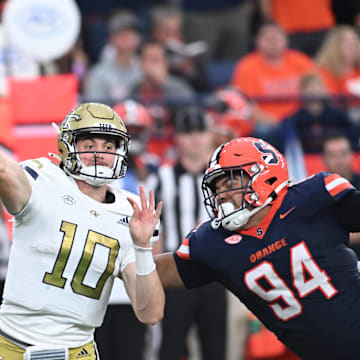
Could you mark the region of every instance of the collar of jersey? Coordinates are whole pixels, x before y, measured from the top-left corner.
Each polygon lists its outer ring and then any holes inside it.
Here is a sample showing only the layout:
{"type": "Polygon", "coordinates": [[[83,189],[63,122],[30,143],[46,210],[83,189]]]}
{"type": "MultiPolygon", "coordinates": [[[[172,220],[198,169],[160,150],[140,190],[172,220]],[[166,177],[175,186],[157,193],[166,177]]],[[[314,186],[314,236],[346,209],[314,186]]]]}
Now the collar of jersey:
{"type": "MultiPolygon", "coordinates": [[[[107,184],[107,191],[109,191],[113,193],[115,197],[114,202],[110,203],[102,202],[100,202],[83,193],[80,189],[75,179],[70,176],[68,176],[69,181],[72,183],[77,192],[78,196],[82,197],[84,199],[89,203],[91,203],[99,208],[102,208],[107,210],[111,210],[117,208],[113,205],[117,204],[118,206],[119,201],[123,200],[126,200],[126,204],[127,202],[126,198],[125,193],[123,193],[119,188],[119,191],[114,190],[114,188],[111,184],[107,184]],[[120,193],[122,196],[121,200],[119,198],[120,193]]],[[[130,205],[129,203],[129,208],[131,209],[130,205]]]]}
{"type": "Polygon", "coordinates": [[[287,194],[288,189],[286,188],[282,193],[278,195],[278,197],[274,202],[271,207],[271,208],[262,221],[258,224],[246,230],[240,230],[237,232],[241,234],[241,235],[245,235],[262,239],[265,235],[269,226],[273,220],[274,216],[280,207],[286,194],[287,194]],[[262,235],[258,235],[257,230],[258,228],[262,228],[262,235]]]}

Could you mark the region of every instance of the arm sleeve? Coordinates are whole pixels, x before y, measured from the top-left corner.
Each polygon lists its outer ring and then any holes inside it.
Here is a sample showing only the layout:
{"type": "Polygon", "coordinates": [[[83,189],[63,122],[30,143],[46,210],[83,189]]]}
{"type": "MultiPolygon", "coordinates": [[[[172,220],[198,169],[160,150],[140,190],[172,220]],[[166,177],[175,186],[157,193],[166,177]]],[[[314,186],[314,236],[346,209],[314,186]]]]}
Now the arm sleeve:
{"type": "Polygon", "coordinates": [[[195,261],[190,260],[185,260],[181,258],[174,252],[174,257],[178,272],[183,281],[186,288],[192,288],[201,286],[209,283],[215,281],[212,270],[206,266],[195,261]]]}
{"type": "Polygon", "coordinates": [[[339,222],[347,231],[352,232],[360,232],[360,191],[356,190],[350,192],[339,201],[336,205],[336,210],[337,218],[339,222]]]}

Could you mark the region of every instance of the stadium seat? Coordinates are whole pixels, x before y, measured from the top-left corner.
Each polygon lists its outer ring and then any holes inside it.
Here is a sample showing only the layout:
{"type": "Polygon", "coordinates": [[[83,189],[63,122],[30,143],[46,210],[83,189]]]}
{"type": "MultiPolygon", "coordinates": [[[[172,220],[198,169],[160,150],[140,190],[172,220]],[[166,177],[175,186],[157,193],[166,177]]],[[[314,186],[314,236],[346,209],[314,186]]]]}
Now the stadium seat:
{"type": "Polygon", "coordinates": [[[10,99],[13,105],[14,124],[35,124],[56,122],[60,122],[68,112],[72,110],[76,105],[78,90],[78,82],[76,78],[73,74],[64,74],[66,75],[47,76],[39,77],[35,79],[12,79],[9,81],[10,99]]]}
{"type": "Polygon", "coordinates": [[[354,171],[360,173],[360,152],[354,152],[353,156],[352,167],[354,171]]]}
{"type": "Polygon", "coordinates": [[[7,149],[12,150],[14,145],[13,126],[12,107],[10,102],[9,99],[5,98],[1,98],[0,101],[0,115],[1,123],[0,140],[0,144],[7,149]]]}
{"type": "Polygon", "coordinates": [[[41,125],[26,125],[28,126],[20,125],[16,126],[14,130],[14,134],[16,143],[15,148],[15,155],[18,161],[22,161],[28,159],[43,157],[48,157],[48,153],[51,152],[57,154],[57,133],[55,129],[49,124],[43,124],[41,125]]]}
{"type": "Polygon", "coordinates": [[[307,175],[310,176],[316,173],[326,170],[325,165],[323,162],[321,154],[316,154],[310,153],[312,154],[305,154],[304,157],[305,167],[307,171],[307,175]]]}

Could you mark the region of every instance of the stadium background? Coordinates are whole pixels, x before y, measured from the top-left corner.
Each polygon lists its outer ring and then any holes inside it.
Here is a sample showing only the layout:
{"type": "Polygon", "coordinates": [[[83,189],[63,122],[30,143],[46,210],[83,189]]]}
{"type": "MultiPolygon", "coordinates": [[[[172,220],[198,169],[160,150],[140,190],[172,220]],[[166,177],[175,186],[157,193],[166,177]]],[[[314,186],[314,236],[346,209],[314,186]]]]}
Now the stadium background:
{"type": "MultiPolygon", "coordinates": [[[[231,86],[236,66],[242,58],[255,50],[255,39],[258,28],[265,19],[277,22],[284,30],[289,38],[295,38],[299,33],[305,34],[305,43],[322,33],[323,37],[317,48],[308,50],[304,44],[304,50],[314,60],[327,34],[340,25],[350,26],[357,34],[360,30],[360,6],[358,1],[304,0],[268,0],[188,1],[184,0],[154,1],[149,0],[145,1],[112,0],[97,2],[77,0],[82,19],[81,35],[74,48],[61,58],[53,61],[49,64],[37,63],[37,76],[9,76],[8,71],[2,71],[3,81],[6,85],[0,96],[0,146],[3,151],[18,161],[45,156],[50,152],[57,153],[56,132],[51,123],[59,124],[67,113],[81,102],[94,100],[85,93],[87,77],[90,71],[100,59],[104,46],[108,43],[109,18],[120,9],[132,12],[136,19],[136,30],[141,38],[141,43],[151,40],[151,16],[153,8],[163,5],[173,6],[182,13],[184,23],[187,24],[187,18],[203,15],[214,21],[214,29],[208,29],[209,36],[219,36],[216,51],[210,47],[204,54],[204,77],[207,86],[194,90],[192,98],[186,100],[174,98],[168,99],[155,99],[156,103],[166,108],[189,105],[198,105],[210,112],[210,99],[221,89],[231,86]],[[227,53],[219,44],[223,45],[234,35],[231,28],[226,29],[228,12],[238,11],[248,17],[247,26],[242,35],[243,47],[227,53]],[[312,24],[319,24],[324,17],[324,8],[330,14],[331,20],[321,28],[311,28],[312,24]],[[304,12],[292,19],[292,7],[298,7],[304,12]],[[308,11],[314,14],[309,20],[308,11]]],[[[353,133],[357,134],[360,120],[352,116],[354,109],[360,108],[358,96],[360,92],[346,93],[333,93],[328,89],[333,104],[351,118],[353,133]]],[[[319,152],[304,153],[302,153],[307,175],[326,169],[319,152]]],[[[293,102],[295,97],[289,96],[278,97],[270,95],[262,96],[247,96],[245,101],[252,105],[270,102],[293,102]]],[[[251,353],[252,359],[271,359],[271,354],[262,352],[268,345],[256,344],[256,338],[253,347],[260,351],[251,353]]],[[[352,143],[354,152],[353,165],[354,171],[360,171],[360,160],[358,139],[357,135],[352,143]]],[[[0,45],[2,63],[1,68],[7,67],[7,46],[3,41],[0,45]]],[[[192,28],[184,27],[181,40],[185,44],[195,40],[205,40],[189,38],[192,28]]],[[[360,38],[358,38],[358,60],[355,65],[356,79],[360,80],[360,38]]],[[[122,97],[102,99],[112,106],[124,99],[122,97]]],[[[143,103],[150,108],[152,100],[146,99],[143,103]]],[[[301,105],[300,98],[296,98],[298,109],[301,105]]],[[[164,161],[168,154],[160,152],[156,155],[164,155],[164,161]]],[[[253,318],[251,326],[259,326],[253,318]]],[[[2,10],[7,1],[1,1],[2,10]]],[[[251,117],[247,121],[253,121],[251,117]]]]}

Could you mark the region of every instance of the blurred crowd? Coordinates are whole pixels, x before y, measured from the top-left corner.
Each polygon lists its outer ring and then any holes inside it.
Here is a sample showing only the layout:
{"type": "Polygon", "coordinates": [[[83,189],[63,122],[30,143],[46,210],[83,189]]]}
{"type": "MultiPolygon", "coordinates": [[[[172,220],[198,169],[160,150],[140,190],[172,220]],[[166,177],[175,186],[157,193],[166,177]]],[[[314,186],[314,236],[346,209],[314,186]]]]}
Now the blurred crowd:
{"type": "Polygon", "coordinates": [[[157,155],[163,160],[173,155],[174,139],[174,115],[179,108],[186,106],[200,106],[209,116],[215,138],[255,135],[264,138],[283,151],[300,144],[304,153],[320,153],[323,135],[335,128],[349,136],[354,150],[359,151],[360,97],[360,4],[356,1],[323,0],[314,2],[307,0],[292,2],[281,0],[174,1],[104,1],[100,5],[78,0],[83,22],[81,35],[73,51],[42,71],[74,72],[80,82],[80,94],[83,101],[100,101],[113,105],[127,99],[132,99],[145,106],[151,117],[148,151],[157,155]]]}
{"type": "Polygon", "coordinates": [[[76,0],[82,16],[82,29],[78,40],[72,50],[60,59],[31,66],[10,56],[5,72],[21,77],[34,73],[44,74],[73,73],[79,80],[79,93],[81,101],[97,101],[114,105],[130,98],[145,106],[151,117],[148,151],[159,156],[161,160],[171,157],[174,144],[174,115],[179,108],[186,106],[197,106],[202,108],[210,118],[212,131],[219,135],[232,137],[253,135],[263,137],[283,151],[297,143],[304,153],[320,153],[323,135],[334,127],[349,137],[354,150],[359,151],[360,95],[360,5],[358,1],[321,0],[314,2],[307,0],[292,2],[284,0],[252,0],[202,1],[172,0],[123,1],[110,0],[99,3],[76,0]]]}
{"type": "MultiPolygon", "coordinates": [[[[121,186],[135,192],[139,182],[156,191],[169,207],[164,216],[167,243],[158,244],[158,251],[176,248],[182,240],[181,225],[172,220],[172,211],[191,228],[204,219],[205,214],[200,213],[201,203],[194,191],[192,203],[182,204],[174,187],[197,185],[212,149],[233,137],[252,136],[264,138],[285,153],[292,179],[297,180],[311,174],[307,164],[308,155],[321,158],[327,170],[337,172],[359,186],[359,175],[355,173],[352,155],[360,152],[360,0],[318,0],[165,0],[110,0],[94,1],[76,0],[82,14],[82,27],[80,37],[71,51],[60,59],[44,64],[20,61],[15,57],[9,57],[6,68],[0,71],[14,76],[43,75],[73,73],[79,81],[79,98],[81,102],[90,101],[103,102],[113,106],[124,119],[132,138],[129,172],[121,186]],[[171,243],[169,233],[172,226],[180,236],[171,243]],[[168,177],[176,179],[170,187],[168,177]],[[198,214],[190,219],[186,215],[190,213],[198,214]]],[[[178,293],[167,294],[169,300],[165,318],[166,333],[154,329],[134,328],[142,337],[143,343],[131,343],[131,335],[127,343],[134,351],[124,356],[125,347],[121,348],[123,358],[138,359],[138,352],[146,359],[175,360],[187,359],[226,360],[297,359],[240,306],[229,294],[226,299],[219,289],[208,289],[202,292],[186,295],[178,293]],[[193,324],[197,324],[197,337],[201,339],[202,347],[187,338],[193,324]],[[227,311],[219,314],[220,307],[227,311]],[[207,310],[203,303],[210,303],[207,310]],[[176,313],[181,306],[183,312],[176,313]]],[[[110,333],[117,334],[113,323],[106,321],[108,328],[98,339],[100,351],[104,354],[109,347],[102,338],[114,344],[110,333]]],[[[354,237],[353,247],[357,249],[360,239],[354,237]]],[[[130,325],[121,338],[132,334],[130,325]]],[[[114,299],[113,306],[124,302],[114,299]]],[[[137,321],[129,317],[126,324],[137,321]]],[[[111,349],[109,358],[115,354],[111,349]]]]}

